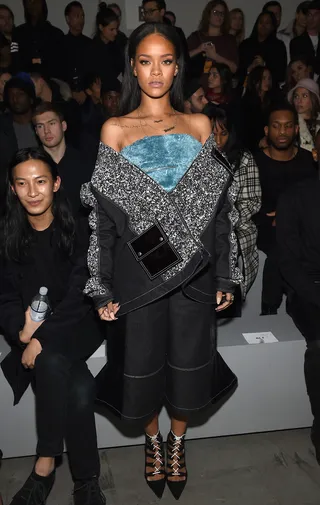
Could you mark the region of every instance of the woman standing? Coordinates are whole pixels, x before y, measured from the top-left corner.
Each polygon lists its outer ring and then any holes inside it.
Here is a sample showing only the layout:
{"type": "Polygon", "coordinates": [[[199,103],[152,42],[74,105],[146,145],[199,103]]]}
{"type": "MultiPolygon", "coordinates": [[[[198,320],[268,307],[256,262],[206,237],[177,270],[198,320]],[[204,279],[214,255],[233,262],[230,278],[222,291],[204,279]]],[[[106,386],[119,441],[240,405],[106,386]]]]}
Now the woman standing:
{"type": "Polygon", "coordinates": [[[85,67],[86,73],[93,73],[100,77],[103,84],[118,77],[123,72],[124,64],[123,48],[120,47],[117,41],[117,37],[119,29],[119,18],[111,8],[107,8],[105,4],[101,2],[96,18],[96,34],[86,56],[85,67]]]}
{"type": "Polygon", "coordinates": [[[201,114],[183,115],[182,84],[184,65],[179,38],[174,28],[165,24],[148,23],[137,28],[130,37],[127,51],[120,118],[107,120],[102,130],[101,144],[95,171],[91,183],[83,188],[83,200],[94,208],[90,221],[93,232],[88,257],[91,276],[85,292],[92,297],[102,320],[113,321],[109,328],[109,363],[97,378],[98,399],[124,418],[143,422],[146,435],[145,479],[158,497],[162,495],[166,481],[175,497],[179,499],[187,480],[184,442],[189,415],[208,405],[234,384],[235,378],[216,350],[216,343],[212,333],[215,305],[217,312],[226,308],[233,302],[233,291],[242,278],[237,268],[237,248],[232,226],[234,210],[227,197],[227,190],[231,175],[227,160],[217,152],[208,118],[201,114]],[[159,430],[158,415],[165,401],[171,413],[171,430],[168,437],[166,466],[162,438],[159,430]]]}
{"type": "Polygon", "coordinates": [[[233,35],[236,39],[236,40],[238,47],[243,40],[244,40],[245,32],[245,23],[244,12],[239,8],[235,8],[230,11],[229,17],[230,19],[230,23],[229,34],[233,35]]]}
{"type": "Polygon", "coordinates": [[[38,442],[37,447],[37,458],[33,471],[23,486],[13,498],[11,505],[30,505],[45,504],[55,479],[55,458],[63,453],[65,439],[74,483],[74,505],[105,505],[105,500],[98,483],[100,468],[94,414],[95,391],[93,378],[86,365],[86,359],[100,346],[102,339],[99,322],[88,299],[83,294],[83,288],[88,278],[86,263],[86,254],[88,243],[87,223],[75,225],[71,210],[61,187],[56,165],[49,156],[40,150],[31,148],[18,151],[9,170],[5,213],[1,225],[1,242],[0,296],[1,330],[13,349],[0,365],[14,392],[14,404],[18,403],[31,382],[35,393],[38,442]],[[29,305],[41,286],[47,287],[50,304],[46,319],[41,322],[33,322],[29,305]]]}
{"type": "Polygon", "coordinates": [[[267,66],[271,73],[275,85],[285,81],[287,64],[287,58],[285,44],[276,37],[277,27],[277,22],[273,12],[263,12],[258,17],[250,37],[244,40],[239,47],[239,74],[240,84],[244,83],[246,76],[255,68],[259,66],[267,66]]]}
{"type": "Polygon", "coordinates": [[[206,6],[203,12],[198,31],[193,32],[187,40],[189,51],[191,69],[193,74],[200,77],[203,73],[208,74],[213,62],[226,64],[230,69],[233,74],[237,71],[238,59],[238,50],[236,41],[233,35],[229,35],[229,11],[227,5],[224,0],[211,0],[206,6]]]}
{"type": "Polygon", "coordinates": [[[300,80],[292,90],[288,94],[288,101],[293,104],[299,116],[299,128],[300,144],[302,148],[312,151],[315,147],[315,140],[320,127],[320,108],[319,85],[309,78],[300,80]]]}

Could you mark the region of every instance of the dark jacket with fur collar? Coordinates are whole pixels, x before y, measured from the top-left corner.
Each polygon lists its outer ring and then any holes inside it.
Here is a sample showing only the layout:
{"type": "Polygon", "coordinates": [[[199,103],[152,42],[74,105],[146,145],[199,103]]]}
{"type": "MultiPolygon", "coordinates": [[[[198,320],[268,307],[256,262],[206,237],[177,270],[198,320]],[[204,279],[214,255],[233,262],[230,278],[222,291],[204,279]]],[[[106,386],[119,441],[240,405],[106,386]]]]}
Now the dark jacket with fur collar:
{"type": "MultiPolygon", "coordinates": [[[[233,229],[237,216],[232,200],[232,192],[229,188],[232,176],[228,162],[215,148],[215,143],[212,134],[174,190],[168,193],[159,184],[113,149],[101,143],[95,170],[90,183],[82,187],[82,202],[94,208],[89,218],[92,231],[88,260],[91,277],[86,285],[85,293],[93,298],[96,308],[104,306],[111,300],[119,302],[121,307],[118,315],[124,314],[162,297],[180,285],[187,296],[202,303],[215,303],[216,291],[232,292],[241,280],[241,275],[237,267],[237,244],[233,229]],[[159,225],[164,233],[163,247],[173,250],[180,259],[155,278],[150,278],[138,254],[134,254],[130,242],[135,238],[142,235],[154,225],[159,225]]],[[[152,255],[148,257],[149,266],[155,267],[160,260],[165,260],[159,248],[151,243],[149,249],[152,255]]]]}

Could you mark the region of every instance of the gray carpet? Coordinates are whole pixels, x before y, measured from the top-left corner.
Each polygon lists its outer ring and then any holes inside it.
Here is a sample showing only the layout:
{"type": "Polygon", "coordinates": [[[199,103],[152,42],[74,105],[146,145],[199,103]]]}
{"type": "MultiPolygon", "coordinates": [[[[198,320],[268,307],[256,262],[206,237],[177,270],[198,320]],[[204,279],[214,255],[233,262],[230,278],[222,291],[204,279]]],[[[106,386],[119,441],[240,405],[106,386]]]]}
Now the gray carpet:
{"type": "MultiPolygon", "coordinates": [[[[183,505],[320,505],[320,468],[315,460],[314,451],[309,439],[309,430],[295,430],[290,431],[189,441],[187,445],[187,455],[189,478],[185,491],[180,500],[183,505]]],[[[101,450],[101,485],[110,505],[153,505],[160,503],[171,505],[176,502],[167,489],[161,501],[157,500],[144,482],[143,473],[143,449],[141,446],[106,450],[101,450]]],[[[0,487],[4,500],[4,505],[8,505],[12,496],[23,483],[29,474],[33,463],[33,458],[21,458],[3,461],[0,476],[0,487]]],[[[56,483],[46,505],[72,505],[72,483],[65,456],[62,466],[58,469],[56,483]]]]}

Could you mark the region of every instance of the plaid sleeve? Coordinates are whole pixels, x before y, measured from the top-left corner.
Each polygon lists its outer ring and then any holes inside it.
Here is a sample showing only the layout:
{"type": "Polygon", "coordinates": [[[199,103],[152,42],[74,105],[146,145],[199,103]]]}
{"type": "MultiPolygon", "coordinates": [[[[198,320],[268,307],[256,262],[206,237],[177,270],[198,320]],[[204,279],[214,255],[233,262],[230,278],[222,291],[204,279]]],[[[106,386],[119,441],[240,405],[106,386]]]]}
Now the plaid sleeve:
{"type": "Polygon", "coordinates": [[[234,173],[234,183],[238,188],[237,200],[235,204],[239,214],[239,219],[235,229],[243,262],[244,272],[243,297],[245,298],[255,279],[258,271],[259,264],[258,253],[256,245],[257,235],[257,230],[252,218],[260,209],[261,205],[261,190],[258,167],[251,153],[246,150],[242,156],[239,169],[234,173]]]}

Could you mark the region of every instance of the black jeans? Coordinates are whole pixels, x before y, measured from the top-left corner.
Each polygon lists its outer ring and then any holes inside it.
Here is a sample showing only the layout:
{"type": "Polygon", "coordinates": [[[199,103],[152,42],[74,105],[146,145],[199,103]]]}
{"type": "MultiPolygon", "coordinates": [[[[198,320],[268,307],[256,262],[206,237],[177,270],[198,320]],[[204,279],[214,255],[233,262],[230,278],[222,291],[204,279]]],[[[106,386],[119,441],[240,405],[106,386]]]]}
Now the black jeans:
{"type": "Polygon", "coordinates": [[[320,436],[320,312],[319,308],[310,302],[298,297],[297,295],[289,296],[288,303],[288,311],[298,329],[306,340],[307,348],[305,353],[304,370],[305,379],[307,391],[310,401],[312,413],[314,417],[314,425],[320,436]]]}
{"type": "Polygon", "coordinates": [[[35,376],[36,416],[38,437],[37,454],[44,457],[54,457],[62,454],[65,440],[69,458],[71,470],[74,480],[85,480],[100,474],[100,467],[94,413],[95,387],[94,379],[87,367],[85,361],[79,360],[73,362],[62,355],[44,349],[36,359],[34,372],[35,376]]]}
{"type": "Polygon", "coordinates": [[[265,261],[263,273],[262,296],[262,301],[261,299],[262,306],[267,306],[277,309],[281,306],[284,290],[283,281],[278,264],[277,252],[276,231],[275,227],[261,228],[259,231],[257,245],[259,250],[263,251],[267,257],[265,261]]]}

